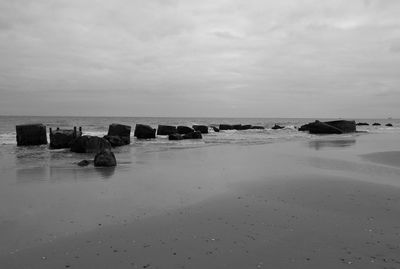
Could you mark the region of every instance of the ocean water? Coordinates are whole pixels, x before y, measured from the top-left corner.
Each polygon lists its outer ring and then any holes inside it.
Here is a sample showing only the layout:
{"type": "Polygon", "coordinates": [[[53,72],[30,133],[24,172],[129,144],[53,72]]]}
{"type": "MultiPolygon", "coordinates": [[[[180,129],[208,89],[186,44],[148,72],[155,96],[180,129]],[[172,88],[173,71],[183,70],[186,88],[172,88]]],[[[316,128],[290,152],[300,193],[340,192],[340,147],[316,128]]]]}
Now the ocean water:
{"type": "MultiPolygon", "coordinates": [[[[81,126],[83,130],[84,135],[93,135],[102,137],[107,134],[109,124],[114,123],[119,123],[132,126],[132,147],[142,147],[146,146],[155,147],[173,147],[206,146],[212,144],[246,144],[269,143],[280,141],[299,139],[307,139],[315,137],[305,132],[300,132],[296,129],[303,124],[316,120],[309,118],[200,118],[178,118],[156,117],[61,117],[19,116],[0,116],[0,145],[16,145],[16,135],[15,126],[20,124],[33,123],[42,123],[49,128],[71,128],[74,126],[81,126]],[[136,140],[133,136],[134,125],[138,123],[152,125],[155,129],[159,124],[170,125],[182,125],[191,126],[194,124],[200,124],[212,126],[217,126],[220,124],[247,124],[264,126],[266,130],[233,130],[223,131],[216,133],[210,129],[210,133],[203,135],[203,140],[168,141],[167,137],[161,136],[154,140],[136,140]],[[279,130],[272,130],[271,128],[276,123],[286,128],[279,130]]],[[[366,122],[370,124],[369,126],[357,126],[357,130],[364,131],[371,133],[380,133],[391,132],[400,133],[400,119],[354,119],[358,122],[366,122]],[[378,122],[382,124],[381,126],[370,126],[374,122],[378,122]],[[385,127],[386,123],[392,123],[394,127],[385,127]]],[[[332,119],[320,119],[323,120],[334,120],[332,119]]]]}

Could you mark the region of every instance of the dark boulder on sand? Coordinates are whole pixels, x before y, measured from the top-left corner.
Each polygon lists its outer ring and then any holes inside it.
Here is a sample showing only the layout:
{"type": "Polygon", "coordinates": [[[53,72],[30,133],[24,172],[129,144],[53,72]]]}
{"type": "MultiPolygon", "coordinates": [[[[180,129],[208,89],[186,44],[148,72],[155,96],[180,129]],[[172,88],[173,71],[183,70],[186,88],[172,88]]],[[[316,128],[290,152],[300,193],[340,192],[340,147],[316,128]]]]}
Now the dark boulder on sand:
{"type": "Polygon", "coordinates": [[[226,124],[220,124],[219,126],[219,130],[232,130],[234,129],[232,125],[226,124]]]}
{"type": "Polygon", "coordinates": [[[373,123],[372,126],[381,126],[381,124],[379,123],[373,123]]]}
{"type": "Polygon", "coordinates": [[[73,141],[78,137],[82,135],[82,132],[80,127],[79,132],[76,128],[72,129],[61,129],[57,128],[57,129],[53,131],[50,127],[49,133],[50,139],[50,147],[51,149],[55,149],[70,148],[73,141]]]}
{"type": "Polygon", "coordinates": [[[251,129],[261,129],[259,130],[265,129],[265,127],[261,126],[252,126],[251,129]]]}
{"type": "Polygon", "coordinates": [[[220,131],[219,128],[218,128],[214,126],[212,126],[213,131],[215,132],[219,132],[220,131]]]}
{"type": "Polygon", "coordinates": [[[236,124],[231,127],[235,130],[242,130],[242,125],[240,124],[236,124]]]}
{"type": "Polygon", "coordinates": [[[167,135],[174,134],[178,132],[176,126],[162,125],[158,125],[157,131],[157,135],[167,135]]]}
{"type": "Polygon", "coordinates": [[[354,132],[356,131],[355,121],[351,121],[341,120],[335,121],[321,122],[317,120],[315,122],[304,125],[299,128],[299,131],[308,131],[312,134],[338,134],[354,132]]]}
{"type": "Polygon", "coordinates": [[[136,124],[134,135],[136,137],[139,139],[149,139],[156,138],[156,129],[154,129],[150,126],[141,124],[136,124]]]}
{"type": "Polygon", "coordinates": [[[192,127],[194,130],[199,132],[203,134],[207,134],[208,132],[208,126],[202,125],[193,125],[192,127]]]}
{"type": "Polygon", "coordinates": [[[359,126],[369,126],[369,123],[364,122],[360,122],[355,125],[359,126]]]}
{"type": "Polygon", "coordinates": [[[16,132],[17,146],[23,146],[40,145],[47,144],[46,126],[42,124],[28,124],[24,125],[17,125],[16,128],[16,132]]]}
{"type": "Polygon", "coordinates": [[[384,126],[390,127],[393,127],[393,124],[389,123],[384,126]]]}
{"type": "Polygon", "coordinates": [[[242,125],[241,128],[241,130],[248,130],[252,128],[252,125],[242,125]]]}
{"type": "Polygon", "coordinates": [[[181,134],[186,134],[194,132],[194,129],[191,128],[186,126],[178,126],[177,129],[178,133],[181,134]]]}
{"type": "Polygon", "coordinates": [[[116,159],[114,153],[109,150],[105,150],[96,154],[94,160],[94,166],[99,167],[112,167],[117,165],[116,159]]]}
{"type": "Polygon", "coordinates": [[[168,137],[169,140],[182,140],[183,138],[184,137],[180,134],[176,133],[172,134],[171,133],[168,137]]]}
{"type": "Polygon", "coordinates": [[[106,150],[111,150],[111,145],[106,139],[95,136],[80,136],[73,141],[71,145],[71,150],[72,152],[81,153],[97,153],[106,150]]]}
{"type": "Polygon", "coordinates": [[[130,144],[131,126],[120,124],[112,123],[114,124],[109,125],[108,133],[104,138],[108,140],[111,144],[113,147],[126,145],[130,144]]]}
{"type": "Polygon", "coordinates": [[[196,131],[194,131],[194,132],[186,134],[183,135],[183,139],[202,139],[202,136],[200,132],[196,131]]]}
{"type": "Polygon", "coordinates": [[[271,129],[275,130],[282,129],[285,127],[275,124],[271,129]]]}

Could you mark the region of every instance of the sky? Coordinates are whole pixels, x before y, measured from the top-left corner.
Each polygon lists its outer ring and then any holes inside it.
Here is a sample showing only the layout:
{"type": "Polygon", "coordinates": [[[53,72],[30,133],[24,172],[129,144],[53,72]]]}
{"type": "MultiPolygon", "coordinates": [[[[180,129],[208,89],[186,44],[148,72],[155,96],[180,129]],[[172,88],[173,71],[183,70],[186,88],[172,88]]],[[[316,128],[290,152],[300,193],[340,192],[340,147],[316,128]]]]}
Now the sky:
{"type": "Polygon", "coordinates": [[[0,115],[16,115],[149,116],[196,117],[265,117],[400,118],[400,1],[392,0],[211,0],[0,0],[0,115]]]}

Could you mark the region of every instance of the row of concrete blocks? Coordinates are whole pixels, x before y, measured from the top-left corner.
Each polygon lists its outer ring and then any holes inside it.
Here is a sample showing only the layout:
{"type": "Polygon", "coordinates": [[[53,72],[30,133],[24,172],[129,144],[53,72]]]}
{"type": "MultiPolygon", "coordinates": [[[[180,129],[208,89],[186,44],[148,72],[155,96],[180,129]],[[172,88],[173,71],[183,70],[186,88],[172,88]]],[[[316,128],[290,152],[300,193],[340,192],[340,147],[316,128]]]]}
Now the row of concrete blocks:
{"type": "MultiPolygon", "coordinates": [[[[157,130],[148,125],[136,124],[134,136],[140,139],[149,139],[156,138],[156,130],[158,135],[173,135],[178,134],[183,135],[182,138],[201,138],[201,133],[208,133],[208,126],[202,125],[193,125],[192,128],[185,126],[177,126],[159,125],[157,130]]],[[[47,137],[46,126],[42,124],[25,124],[25,125],[16,125],[16,137],[18,146],[27,146],[48,144],[47,137]]],[[[54,149],[69,148],[71,147],[73,141],[82,136],[82,128],[75,127],[72,129],[55,129],[49,128],[50,140],[50,148],[54,149]]],[[[119,124],[110,124],[107,135],[103,137],[113,146],[120,146],[130,144],[131,126],[119,124]]],[[[171,137],[174,139],[175,135],[171,137]]]]}

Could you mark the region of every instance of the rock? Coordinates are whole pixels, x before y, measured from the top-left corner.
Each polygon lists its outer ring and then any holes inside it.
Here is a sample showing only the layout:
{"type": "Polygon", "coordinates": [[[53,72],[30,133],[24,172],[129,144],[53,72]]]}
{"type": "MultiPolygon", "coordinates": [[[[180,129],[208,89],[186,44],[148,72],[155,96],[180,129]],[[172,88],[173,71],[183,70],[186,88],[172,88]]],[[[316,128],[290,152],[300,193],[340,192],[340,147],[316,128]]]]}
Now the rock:
{"type": "Polygon", "coordinates": [[[220,131],[219,128],[218,128],[214,126],[212,126],[213,131],[215,132],[219,132],[220,131]]]}
{"type": "Polygon", "coordinates": [[[360,122],[355,125],[359,126],[369,126],[369,123],[364,122],[360,122]]]}
{"type": "Polygon", "coordinates": [[[83,160],[79,162],[78,161],[77,165],[82,167],[87,166],[90,164],[90,161],[86,160],[83,160]]]}
{"type": "Polygon", "coordinates": [[[386,124],[385,126],[389,127],[393,127],[394,126],[390,123],[386,124]]]}
{"type": "Polygon", "coordinates": [[[94,166],[99,167],[112,167],[117,165],[116,159],[114,153],[109,150],[105,150],[96,154],[94,160],[94,166]]]}
{"type": "Polygon", "coordinates": [[[381,124],[379,123],[374,123],[371,125],[376,126],[381,126],[381,124]]]}
{"type": "Polygon", "coordinates": [[[50,147],[51,149],[55,149],[70,148],[73,141],[78,137],[82,135],[81,127],[78,132],[75,126],[75,128],[74,129],[62,130],[58,128],[53,131],[50,127],[50,147]]]}
{"type": "Polygon", "coordinates": [[[308,131],[313,134],[337,134],[355,132],[356,130],[355,121],[338,120],[336,121],[321,122],[317,120],[318,121],[304,125],[299,128],[299,131],[308,131]]]}
{"type": "Polygon", "coordinates": [[[183,135],[183,139],[202,139],[202,136],[200,132],[198,131],[194,131],[194,132],[186,134],[183,135]]]}
{"type": "Polygon", "coordinates": [[[112,136],[129,137],[130,137],[131,133],[131,126],[120,124],[114,123],[110,125],[109,124],[108,134],[106,135],[112,136]]]}
{"type": "Polygon", "coordinates": [[[180,134],[176,133],[172,134],[171,133],[168,137],[169,140],[182,140],[183,138],[184,137],[180,134]]]}
{"type": "Polygon", "coordinates": [[[208,132],[208,126],[202,125],[194,125],[192,126],[195,131],[198,131],[203,134],[207,134],[208,132]]]}
{"type": "Polygon", "coordinates": [[[251,129],[265,129],[265,127],[261,126],[252,126],[251,129]]]}
{"type": "Polygon", "coordinates": [[[111,145],[106,139],[95,136],[81,136],[77,138],[71,143],[71,150],[72,152],[81,153],[97,153],[106,150],[111,150],[111,145]]]}
{"type": "Polygon", "coordinates": [[[339,129],[333,126],[327,124],[323,122],[318,122],[320,121],[316,122],[309,127],[309,132],[312,134],[341,134],[344,132],[339,129]]]}
{"type": "Polygon", "coordinates": [[[186,134],[194,132],[194,129],[191,128],[186,126],[178,126],[177,129],[178,133],[181,134],[186,134]]]}
{"type": "Polygon", "coordinates": [[[240,124],[236,124],[231,127],[235,130],[242,130],[242,125],[240,124]]]}
{"type": "Polygon", "coordinates": [[[343,120],[337,120],[335,121],[330,121],[324,122],[324,123],[337,128],[339,129],[344,133],[348,133],[355,132],[356,130],[356,126],[355,121],[343,120]]]}
{"type": "Polygon", "coordinates": [[[157,135],[167,135],[174,134],[178,132],[176,127],[175,126],[163,125],[158,125],[157,131],[157,135]]]}
{"type": "Polygon", "coordinates": [[[125,136],[124,137],[118,136],[113,136],[107,135],[103,137],[105,139],[110,143],[112,147],[117,147],[126,145],[130,144],[130,136],[129,138],[125,136]]]}
{"type": "Polygon", "coordinates": [[[17,125],[16,128],[16,132],[17,146],[23,146],[40,145],[47,144],[47,142],[46,127],[42,124],[27,124],[25,125],[17,125]]]}
{"type": "Polygon", "coordinates": [[[285,127],[275,124],[271,129],[275,130],[279,129],[283,129],[285,127]]]}
{"type": "Polygon", "coordinates": [[[219,130],[233,130],[233,126],[232,125],[224,124],[220,124],[219,126],[219,130]]]}
{"type": "Polygon", "coordinates": [[[109,141],[114,147],[117,146],[121,146],[130,144],[131,128],[131,126],[120,124],[114,123],[110,125],[109,124],[108,134],[103,138],[110,139],[109,141]],[[120,139],[115,138],[115,137],[119,137],[120,139]]]}
{"type": "Polygon", "coordinates": [[[252,125],[242,125],[241,128],[241,130],[248,130],[252,128],[252,125]]]}
{"type": "Polygon", "coordinates": [[[150,126],[141,124],[136,124],[134,136],[138,138],[139,139],[149,139],[156,138],[156,129],[154,129],[150,126]]]}

